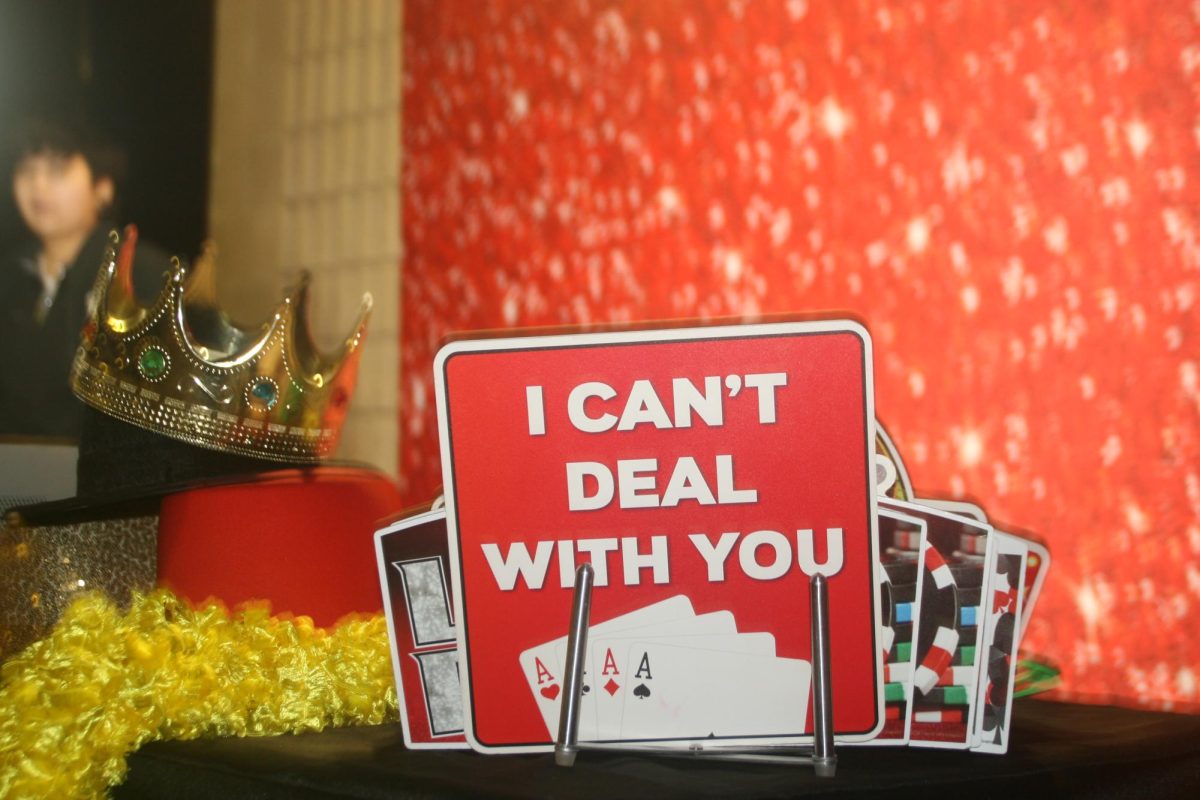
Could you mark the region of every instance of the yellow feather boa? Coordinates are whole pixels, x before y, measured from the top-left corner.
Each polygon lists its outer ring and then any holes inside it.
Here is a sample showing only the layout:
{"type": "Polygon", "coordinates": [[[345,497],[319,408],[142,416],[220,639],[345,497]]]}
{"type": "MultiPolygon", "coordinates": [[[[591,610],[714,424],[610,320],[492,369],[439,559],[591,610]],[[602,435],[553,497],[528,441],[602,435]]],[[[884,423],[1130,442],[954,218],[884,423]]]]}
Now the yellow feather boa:
{"type": "Polygon", "coordinates": [[[0,672],[0,797],[100,797],[124,779],[127,755],[148,741],[216,736],[270,735],[358,724],[377,724],[395,717],[396,701],[384,616],[348,618],[329,630],[315,627],[309,617],[272,617],[266,604],[245,607],[232,614],[216,604],[194,609],[164,589],[136,596],[126,614],[100,594],[86,594],[73,602],[50,635],[6,662],[0,672]]]}

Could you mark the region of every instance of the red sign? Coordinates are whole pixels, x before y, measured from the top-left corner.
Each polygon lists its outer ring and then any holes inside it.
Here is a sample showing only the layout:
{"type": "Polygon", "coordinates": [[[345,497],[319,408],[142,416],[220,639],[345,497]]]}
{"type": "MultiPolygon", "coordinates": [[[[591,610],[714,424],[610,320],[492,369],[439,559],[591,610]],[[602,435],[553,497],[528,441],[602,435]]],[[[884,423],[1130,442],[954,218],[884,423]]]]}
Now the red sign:
{"type": "Polygon", "coordinates": [[[874,520],[874,422],[870,339],[860,325],[840,321],[776,324],[455,342],[440,350],[435,369],[467,738],[480,750],[540,750],[554,739],[575,567],[586,560],[596,567],[581,740],[678,743],[702,738],[726,743],[796,741],[811,737],[809,579],[819,572],[829,577],[834,728],[842,741],[870,739],[882,724],[874,520]]]}

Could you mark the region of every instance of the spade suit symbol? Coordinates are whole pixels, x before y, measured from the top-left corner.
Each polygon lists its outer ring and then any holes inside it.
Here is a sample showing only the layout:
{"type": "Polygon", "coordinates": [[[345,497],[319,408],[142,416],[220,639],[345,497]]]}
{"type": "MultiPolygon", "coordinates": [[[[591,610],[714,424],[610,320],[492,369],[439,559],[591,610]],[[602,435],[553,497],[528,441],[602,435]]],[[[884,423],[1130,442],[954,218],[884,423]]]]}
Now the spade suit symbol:
{"type": "Polygon", "coordinates": [[[649,697],[651,693],[650,689],[643,683],[640,683],[633,691],[634,696],[641,700],[649,697]]]}

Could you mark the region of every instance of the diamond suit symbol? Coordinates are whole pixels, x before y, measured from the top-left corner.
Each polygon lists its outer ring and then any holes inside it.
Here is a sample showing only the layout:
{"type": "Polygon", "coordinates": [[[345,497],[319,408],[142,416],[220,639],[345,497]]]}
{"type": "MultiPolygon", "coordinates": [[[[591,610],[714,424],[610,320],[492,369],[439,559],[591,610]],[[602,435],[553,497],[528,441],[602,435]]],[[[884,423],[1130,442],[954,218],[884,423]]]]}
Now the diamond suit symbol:
{"type": "Polygon", "coordinates": [[[620,686],[614,679],[610,678],[603,688],[611,695],[613,695],[619,690],[620,686]]]}

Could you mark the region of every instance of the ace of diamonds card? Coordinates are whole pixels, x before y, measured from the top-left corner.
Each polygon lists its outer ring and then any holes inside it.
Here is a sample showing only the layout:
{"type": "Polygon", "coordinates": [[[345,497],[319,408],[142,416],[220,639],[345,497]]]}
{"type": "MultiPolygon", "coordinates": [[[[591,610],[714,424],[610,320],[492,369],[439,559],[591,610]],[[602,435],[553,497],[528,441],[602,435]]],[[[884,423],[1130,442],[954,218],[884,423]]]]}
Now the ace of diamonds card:
{"type": "Polygon", "coordinates": [[[701,739],[717,744],[794,742],[812,739],[809,578],[827,575],[831,613],[834,728],[841,741],[870,739],[883,722],[873,458],[875,438],[870,337],[857,323],[830,321],[464,341],[444,346],[434,363],[466,737],[481,752],[551,750],[561,701],[565,645],[576,565],[588,560],[595,570],[580,730],[581,740],[679,744],[701,739]]]}

